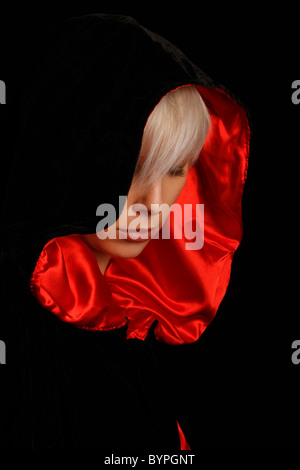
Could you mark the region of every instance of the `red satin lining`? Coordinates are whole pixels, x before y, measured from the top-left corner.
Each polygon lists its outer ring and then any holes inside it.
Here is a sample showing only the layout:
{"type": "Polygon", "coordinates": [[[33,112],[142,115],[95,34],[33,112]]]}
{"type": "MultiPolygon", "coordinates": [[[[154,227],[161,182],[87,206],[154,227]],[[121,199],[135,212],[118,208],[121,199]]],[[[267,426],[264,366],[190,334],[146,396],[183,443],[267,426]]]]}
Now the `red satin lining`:
{"type": "MultiPolygon", "coordinates": [[[[189,171],[186,185],[176,203],[182,204],[204,204],[204,244],[201,250],[189,251],[185,248],[186,239],[172,239],[172,235],[177,228],[171,218],[171,240],[152,239],[140,256],[132,259],[113,259],[104,276],[100,272],[95,256],[78,234],[49,240],[42,251],[31,279],[31,291],[40,304],[63,320],[81,328],[106,330],[120,327],[128,321],[127,338],[145,338],[153,321],[158,320],[154,335],[159,340],[171,344],[189,343],[197,340],[214,317],[228,285],[233,254],[240,242],[242,235],[241,199],[247,170],[249,143],[249,129],[245,111],[222,90],[198,87],[211,115],[212,128],[203,148],[197,165],[189,171]]],[[[182,431],[178,423],[181,446],[181,450],[191,450],[182,431]]]]}

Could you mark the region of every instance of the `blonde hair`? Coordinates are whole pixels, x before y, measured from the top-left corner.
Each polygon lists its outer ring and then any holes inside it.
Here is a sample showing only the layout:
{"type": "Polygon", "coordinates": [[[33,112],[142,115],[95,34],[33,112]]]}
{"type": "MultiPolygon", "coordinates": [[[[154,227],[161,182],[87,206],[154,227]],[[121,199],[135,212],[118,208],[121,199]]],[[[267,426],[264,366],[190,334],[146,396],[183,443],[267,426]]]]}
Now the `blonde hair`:
{"type": "Polygon", "coordinates": [[[196,162],[207,135],[208,130],[210,126],[210,117],[202,98],[196,87],[192,85],[188,85],[176,89],[166,94],[158,103],[150,115],[145,126],[143,136],[140,154],[136,170],[137,184],[151,184],[156,178],[164,176],[174,168],[179,168],[184,166],[188,162],[191,167],[196,162]]]}

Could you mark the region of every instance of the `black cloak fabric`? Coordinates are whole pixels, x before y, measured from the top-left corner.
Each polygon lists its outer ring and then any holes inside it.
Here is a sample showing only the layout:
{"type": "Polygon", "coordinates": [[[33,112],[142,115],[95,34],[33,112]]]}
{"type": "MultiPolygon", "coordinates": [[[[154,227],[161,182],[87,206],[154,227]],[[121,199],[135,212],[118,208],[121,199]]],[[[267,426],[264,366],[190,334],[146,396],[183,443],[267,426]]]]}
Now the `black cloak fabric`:
{"type": "Polygon", "coordinates": [[[82,330],[61,321],[38,304],[29,291],[29,282],[41,249],[51,238],[77,233],[94,233],[97,221],[94,210],[103,201],[118,207],[118,197],[128,192],[140,148],[144,126],[150,113],[163,95],[179,86],[190,84],[221,88],[185,57],[183,53],[164,39],[142,27],[132,18],[113,15],[94,14],[65,20],[40,38],[28,64],[28,72],[22,88],[19,127],[1,218],[1,339],[6,342],[8,370],[6,388],[8,403],[6,410],[6,449],[79,449],[126,450],[167,452],[180,450],[176,418],[180,420],[181,426],[192,448],[198,445],[183,412],[176,409],[177,398],[166,382],[159,355],[166,355],[170,361],[182,352],[182,348],[156,344],[151,329],[146,340],[126,340],[126,327],[114,331],[98,332],[82,330]]]}

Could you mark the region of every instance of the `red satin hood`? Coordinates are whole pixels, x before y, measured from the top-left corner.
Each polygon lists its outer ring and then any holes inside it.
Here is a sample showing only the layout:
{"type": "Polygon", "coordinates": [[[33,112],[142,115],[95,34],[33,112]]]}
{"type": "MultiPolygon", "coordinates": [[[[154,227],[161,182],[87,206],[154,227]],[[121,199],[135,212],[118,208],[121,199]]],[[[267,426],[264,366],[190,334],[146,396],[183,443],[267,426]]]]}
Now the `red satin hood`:
{"type": "MultiPolygon", "coordinates": [[[[171,216],[171,239],[152,239],[139,257],[132,259],[113,259],[104,276],[100,272],[95,257],[78,234],[55,238],[46,244],[40,256],[31,280],[31,289],[36,298],[44,307],[60,317],[64,321],[72,323],[81,328],[109,329],[121,326],[128,320],[127,338],[145,338],[154,319],[158,321],[155,331],[156,339],[172,344],[188,343],[196,341],[214,317],[228,286],[233,255],[239,244],[243,233],[241,203],[247,168],[249,145],[249,129],[246,113],[242,107],[221,89],[197,86],[210,112],[212,127],[195,167],[190,169],[185,187],[177,201],[182,206],[186,204],[204,204],[204,243],[200,250],[186,250],[187,238],[173,239],[172,234],[176,228],[171,216]]],[[[194,224],[196,222],[193,209],[194,224]]]]}

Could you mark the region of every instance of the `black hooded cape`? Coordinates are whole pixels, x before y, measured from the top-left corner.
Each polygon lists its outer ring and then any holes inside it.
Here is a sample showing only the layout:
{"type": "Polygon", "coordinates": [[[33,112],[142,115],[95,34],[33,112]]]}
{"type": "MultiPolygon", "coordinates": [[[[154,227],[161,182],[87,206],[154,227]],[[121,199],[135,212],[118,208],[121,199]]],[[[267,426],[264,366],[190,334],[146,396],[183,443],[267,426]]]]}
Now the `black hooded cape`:
{"type": "Polygon", "coordinates": [[[182,354],[195,353],[196,344],[180,347],[161,344],[154,340],[152,328],[144,342],[137,339],[126,340],[126,327],[105,332],[83,330],[62,322],[43,308],[31,295],[29,281],[42,248],[51,238],[72,234],[94,233],[98,219],[95,215],[95,208],[104,201],[118,207],[118,197],[128,192],[140,148],[144,126],[151,111],[167,92],[179,86],[191,84],[222,89],[195,65],[178,49],[166,40],[144,28],[131,18],[115,15],[94,14],[62,21],[40,39],[31,57],[22,90],[19,128],[1,216],[1,339],[5,340],[9,367],[6,388],[9,406],[5,409],[7,421],[5,446],[9,449],[90,449],[170,452],[180,450],[176,420],[178,419],[192,449],[200,446],[183,411],[177,406],[180,399],[168,384],[164,372],[167,363],[174,372],[182,354]]]}

